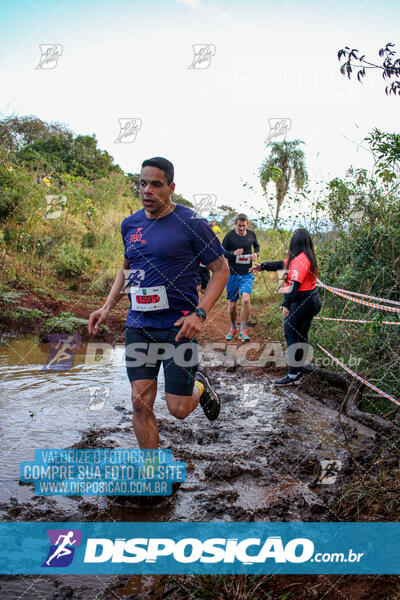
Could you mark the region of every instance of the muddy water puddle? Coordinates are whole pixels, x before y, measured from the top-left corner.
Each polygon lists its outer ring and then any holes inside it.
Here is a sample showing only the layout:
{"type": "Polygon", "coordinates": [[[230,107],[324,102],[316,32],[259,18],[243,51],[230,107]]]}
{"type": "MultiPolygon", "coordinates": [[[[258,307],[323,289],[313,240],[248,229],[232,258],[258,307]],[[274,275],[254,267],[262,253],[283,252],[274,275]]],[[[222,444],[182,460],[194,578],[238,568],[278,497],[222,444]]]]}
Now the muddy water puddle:
{"type": "MultiPolygon", "coordinates": [[[[0,458],[2,517],[24,520],[61,518],[81,520],[114,518],[120,520],[275,520],[279,518],[298,520],[310,518],[310,509],[332,486],[309,487],[318,469],[320,459],[346,460],[347,452],[337,413],[297,390],[273,387],[266,375],[255,375],[250,369],[221,366],[221,353],[208,351],[202,359],[222,399],[221,415],[217,421],[209,423],[199,406],[185,421],[179,421],[170,415],[165,405],[163,375],[161,369],[155,409],[159,425],[161,447],[172,449],[174,459],[187,461],[187,479],[173,496],[146,502],[144,498],[82,497],[34,497],[32,485],[19,485],[19,466],[21,461],[32,460],[34,451],[39,448],[100,447],[137,448],[131,422],[130,389],[123,362],[123,347],[119,344],[112,349],[108,362],[88,360],[84,353],[76,355],[73,368],[63,371],[43,371],[49,352],[48,344],[38,344],[34,337],[11,340],[0,348],[2,453],[0,458]],[[108,391],[95,409],[91,403],[90,388],[108,391]]],[[[372,433],[366,427],[346,422],[353,446],[357,449],[372,433]]]]}
{"type": "MultiPolygon", "coordinates": [[[[172,449],[174,460],[184,460],[187,464],[187,479],[171,497],[143,498],[34,496],[32,484],[19,484],[19,466],[21,461],[33,460],[35,449],[44,448],[92,447],[137,448],[131,422],[130,388],[123,362],[123,347],[117,344],[110,354],[111,363],[88,361],[83,353],[75,355],[74,367],[64,371],[44,371],[43,367],[48,358],[49,348],[31,337],[12,340],[0,347],[0,417],[2,435],[0,505],[0,520],[41,521],[283,521],[332,520],[328,507],[348,469],[349,454],[337,412],[314,400],[299,390],[275,388],[265,374],[247,368],[221,365],[221,353],[206,351],[207,371],[222,399],[221,415],[216,421],[210,424],[199,406],[185,421],[179,421],[170,415],[165,405],[163,375],[160,371],[155,409],[160,431],[160,447],[172,449]],[[316,485],[322,458],[341,461],[342,469],[333,485],[316,485]],[[97,405],[92,402],[90,388],[100,388],[97,405]]],[[[358,450],[373,437],[373,431],[346,419],[346,434],[353,450],[358,450]]],[[[89,580],[80,576],[82,598],[92,598],[84,590],[89,580]]],[[[140,584],[132,577],[124,595],[134,594],[128,588],[140,584]]],[[[108,589],[110,578],[101,577],[101,589],[108,589]]],[[[8,577],[11,588],[19,580],[8,577]]],[[[149,579],[147,583],[153,591],[157,586],[149,579]]],[[[44,587],[49,586],[47,577],[41,579],[44,587]]],[[[56,580],[62,587],[68,579],[56,580]]]]}

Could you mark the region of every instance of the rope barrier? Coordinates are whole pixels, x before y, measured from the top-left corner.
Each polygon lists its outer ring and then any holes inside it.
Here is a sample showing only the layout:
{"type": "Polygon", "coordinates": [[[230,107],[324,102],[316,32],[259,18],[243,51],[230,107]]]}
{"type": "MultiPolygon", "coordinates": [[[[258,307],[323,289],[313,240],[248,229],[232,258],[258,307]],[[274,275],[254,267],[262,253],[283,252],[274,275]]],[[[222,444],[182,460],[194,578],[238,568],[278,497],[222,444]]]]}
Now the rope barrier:
{"type": "Polygon", "coordinates": [[[327,286],[324,284],[319,280],[316,280],[318,284],[323,286],[324,287],[329,287],[329,289],[348,294],[365,298],[372,300],[375,300],[391,304],[399,305],[400,307],[400,302],[398,301],[386,299],[384,298],[371,296],[357,292],[350,291],[339,288],[338,288],[331,286],[327,286]]]}
{"type": "Polygon", "coordinates": [[[390,395],[384,392],[354,372],[335,357],[331,353],[321,346],[322,345],[317,344],[318,347],[333,360],[352,376],[376,392],[381,396],[389,400],[394,403],[398,406],[400,406],[400,402],[396,399],[390,395]]]}
{"type": "Polygon", "coordinates": [[[400,314],[400,308],[396,308],[370,302],[368,302],[352,296],[347,292],[346,293],[339,291],[335,288],[331,286],[327,286],[327,285],[318,280],[317,281],[318,285],[326,289],[339,296],[360,304],[381,310],[395,313],[400,314]]]}
{"type": "Polygon", "coordinates": [[[332,318],[320,316],[316,316],[315,319],[325,320],[330,321],[336,321],[352,323],[373,323],[389,325],[400,325],[400,321],[380,321],[364,320],[352,319],[332,318]]]}

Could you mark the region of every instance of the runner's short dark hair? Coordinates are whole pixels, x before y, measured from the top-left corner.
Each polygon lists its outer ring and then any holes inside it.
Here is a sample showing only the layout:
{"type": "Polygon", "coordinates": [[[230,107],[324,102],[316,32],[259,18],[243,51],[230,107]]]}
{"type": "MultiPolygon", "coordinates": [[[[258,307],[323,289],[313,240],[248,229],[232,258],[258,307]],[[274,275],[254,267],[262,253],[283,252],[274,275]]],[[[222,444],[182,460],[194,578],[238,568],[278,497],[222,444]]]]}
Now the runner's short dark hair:
{"type": "Polygon", "coordinates": [[[162,157],[154,157],[149,159],[144,160],[141,166],[143,168],[147,166],[151,166],[156,167],[163,171],[166,176],[168,185],[174,181],[174,167],[172,163],[168,160],[162,157]]]}
{"type": "Polygon", "coordinates": [[[235,222],[239,221],[237,220],[244,221],[244,220],[248,221],[248,216],[243,213],[241,213],[237,215],[236,220],[235,222]]]}

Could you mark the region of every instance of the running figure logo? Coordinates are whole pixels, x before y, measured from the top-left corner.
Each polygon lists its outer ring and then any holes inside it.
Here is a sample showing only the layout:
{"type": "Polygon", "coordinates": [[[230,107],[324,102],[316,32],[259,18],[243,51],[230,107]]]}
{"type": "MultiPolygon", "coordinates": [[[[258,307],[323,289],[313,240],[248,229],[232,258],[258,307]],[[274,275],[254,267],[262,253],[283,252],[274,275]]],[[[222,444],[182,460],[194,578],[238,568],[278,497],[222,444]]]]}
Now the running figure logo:
{"type": "Polygon", "coordinates": [[[60,218],[62,211],[66,204],[67,199],[65,195],[46,195],[46,208],[44,216],[46,218],[51,219],[60,218]]]}
{"type": "Polygon", "coordinates": [[[207,69],[211,63],[211,59],[215,56],[216,48],[215,44],[194,44],[192,46],[194,53],[193,61],[189,67],[189,69],[207,69]]]}
{"type": "Polygon", "coordinates": [[[141,284],[144,279],[145,275],[145,271],[141,269],[124,269],[125,284],[121,292],[122,293],[131,293],[131,288],[138,288],[141,284]]]}
{"type": "Polygon", "coordinates": [[[320,460],[321,468],[321,473],[319,478],[317,482],[318,485],[325,484],[331,484],[335,483],[342,466],[342,462],[339,460],[325,459],[320,460]]]}
{"type": "Polygon", "coordinates": [[[38,64],[35,68],[38,69],[53,69],[57,66],[59,57],[62,55],[63,46],[60,44],[38,44],[41,52],[41,57],[38,64]]]}
{"type": "Polygon", "coordinates": [[[110,388],[105,386],[89,386],[89,392],[90,396],[88,405],[87,410],[98,411],[103,410],[106,401],[110,396],[110,388]]]}
{"type": "Polygon", "coordinates": [[[193,194],[194,204],[194,215],[190,218],[206,218],[205,213],[215,212],[217,201],[217,196],[214,194],[193,194]]]}
{"type": "Polygon", "coordinates": [[[287,118],[282,118],[280,119],[276,118],[268,119],[269,128],[269,132],[267,137],[264,143],[269,143],[273,140],[277,140],[279,138],[283,138],[279,141],[283,141],[285,139],[288,132],[291,128],[291,119],[287,118]]]}
{"type": "Polygon", "coordinates": [[[255,407],[258,403],[260,398],[264,391],[264,385],[257,383],[255,384],[244,384],[242,389],[240,390],[241,394],[240,404],[242,407],[249,408],[255,407]]]}
{"type": "Polygon", "coordinates": [[[60,334],[49,334],[48,338],[50,345],[50,350],[49,359],[42,369],[42,371],[48,370],[55,371],[67,370],[73,367],[74,361],[74,354],[80,349],[81,343],[81,336],[77,334],[76,335],[60,334]]]}
{"type": "Polygon", "coordinates": [[[122,118],[118,119],[120,130],[117,138],[114,143],[132,143],[136,140],[137,132],[141,129],[142,125],[142,120],[139,118],[122,118]]]}
{"type": "Polygon", "coordinates": [[[82,535],[81,531],[77,529],[52,529],[47,531],[50,542],[50,546],[46,561],[40,566],[45,567],[66,567],[71,564],[74,556],[75,548],[81,546],[82,535]]]}
{"type": "Polygon", "coordinates": [[[293,288],[293,282],[298,280],[299,272],[295,269],[290,269],[288,270],[285,269],[281,270],[277,270],[276,272],[278,276],[278,281],[277,285],[275,289],[275,293],[290,293],[293,288]],[[286,284],[285,277],[286,275],[290,275],[290,279],[291,281],[289,285],[286,284]]]}

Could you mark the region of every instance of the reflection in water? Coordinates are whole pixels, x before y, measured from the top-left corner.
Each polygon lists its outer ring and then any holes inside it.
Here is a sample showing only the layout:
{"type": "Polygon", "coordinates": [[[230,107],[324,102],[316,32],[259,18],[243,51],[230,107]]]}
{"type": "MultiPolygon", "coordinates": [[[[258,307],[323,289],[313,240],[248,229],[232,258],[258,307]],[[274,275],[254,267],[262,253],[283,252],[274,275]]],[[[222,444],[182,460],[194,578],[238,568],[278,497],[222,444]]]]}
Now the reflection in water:
{"type": "MultiPolygon", "coordinates": [[[[3,433],[3,451],[0,456],[1,479],[19,479],[19,461],[32,459],[34,450],[40,448],[61,448],[70,446],[80,439],[80,432],[94,426],[116,426],[120,419],[120,413],[114,410],[115,405],[121,405],[130,410],[130,388],[123,363],[124,347],[120,345],[110,349],[109,360],[94,361],[94,356],[86,356],[86,346],[82,347],[80,352],[75,354],[72,369],[54,371],[42,370],[49,357],[50,344],[39,344],[34,337],[24,337],[13,341],[0,347],[0,366],[1,390],[0,403],[1,425],[3,433]],[[108,388],[111,392],[100,410],[93,410],[93,388],[108,388]]],[[[135,441],[131,437],[130,444],[135,441]]]]}
{"type": "MultiPolygon", "coordinates": [[[[160,432],[160,445],[164,448],[172,448],[174,459],[187,461],[187,480],[175,496],[163,500],[158,507],[150,507],[143,503],[135,508],[114,498],[85,497],[86,504],[90,503],[99,510],[106,506],[109,515],[118,520],[208,520],[218,514],[218,518],[234,518],[233,504],[253,515],[266,510],[268,503],[276,502],[277,495],[272,492],[290,481],[285,493],[310,497],[308,486],[310,473],[292,475],[301,457],[316,456],[337,458],[345,444],[338,438],[337,413],[310,398],[272,387],[265,375],[255,376],[245,369],[230,373],[221,365],[221,355],[208,351],[206,359],[210,367],[208,371],[223,400],[220,418],[212,423],[208,422],[199,406],[184,422],[169,415],[164,398],[164,376],[161,368],[155,410],[160,432]],[[244,386],[254,395],[247,398],[242,393],[244,386]]],[[[0,348],[1,401],[0,412],[3,443],[0,458],[0,501],[7,501],[12,495],[25,501],[33,496],[32,485],[18,485],[20,461],[33,460],[35,448],[67,448],[80,442],[80,447],[90,447],[97,440],[104,447],[137,448],[137,443],[132,428],[130,385],[125,372],[123,345],[111,346],[97,343],[98,355],[87,353],[87,345],[82,345],[75,354],[72,369],[54,371],[42,370],[49,357],[49,344],[40,344],[31,336],[10,341],[0,348]]],[[[53,502],[69,508],[76,505],[76,499],[52,497],[53,502]]],[[[359,443],[370,433],[361,427],[359,443]]]]}

